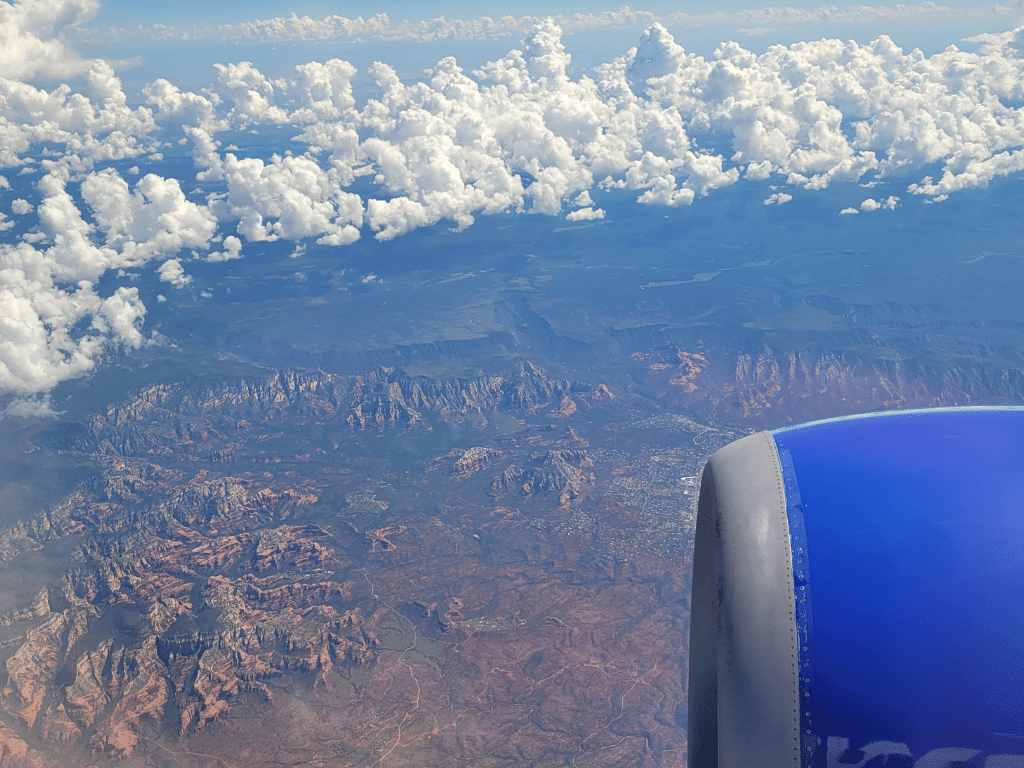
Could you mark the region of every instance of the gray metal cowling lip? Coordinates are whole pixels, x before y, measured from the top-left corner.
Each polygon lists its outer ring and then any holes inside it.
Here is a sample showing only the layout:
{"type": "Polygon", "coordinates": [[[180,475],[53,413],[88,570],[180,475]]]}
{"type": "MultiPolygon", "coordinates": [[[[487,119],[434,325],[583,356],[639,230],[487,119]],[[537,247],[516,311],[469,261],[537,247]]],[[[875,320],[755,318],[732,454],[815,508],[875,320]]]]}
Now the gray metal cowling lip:
{"type": "Polygon", "coordinates": [[[791,545],[782,472],[774,439],[763,431],[737,441],[717,451],[707,463],[702,479],[695,540],[689,669],[689,766],[695,768],[800,768],[799,664],[791,545]]]}

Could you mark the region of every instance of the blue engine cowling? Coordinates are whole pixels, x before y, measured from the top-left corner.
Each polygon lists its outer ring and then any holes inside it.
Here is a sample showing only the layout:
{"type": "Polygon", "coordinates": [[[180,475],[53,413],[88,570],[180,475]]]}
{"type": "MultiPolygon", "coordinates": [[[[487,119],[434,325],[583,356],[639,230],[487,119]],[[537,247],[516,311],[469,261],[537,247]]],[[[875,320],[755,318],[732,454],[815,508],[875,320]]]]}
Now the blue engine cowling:
{"type": "Polygon", "coordinates": [[[708,462],[702,479],[695,542],[689,666],[689,765],[693,768],[965,768],[1024,768],[1024,408],[961,408],[892,412],[822,421],[751,435],[721,449],[708,462]]]}

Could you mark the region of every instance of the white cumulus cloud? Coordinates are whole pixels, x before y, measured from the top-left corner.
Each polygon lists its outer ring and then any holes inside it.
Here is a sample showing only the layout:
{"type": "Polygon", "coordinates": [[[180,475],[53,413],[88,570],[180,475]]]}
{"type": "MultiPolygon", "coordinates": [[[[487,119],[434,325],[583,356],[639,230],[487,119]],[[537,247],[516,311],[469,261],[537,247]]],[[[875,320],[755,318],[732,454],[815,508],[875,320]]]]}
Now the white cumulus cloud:
{"type": "Polygon", "coordinates": [[[224,261],[242,258],[241,250],[242,246],[241,240],[237,237],[233,236],[226,236],[223,242],[223,250],[219,252],[212,252],[207,256],[207,260],[213,262],[224,261]]]}
{"type": "MultiPolygon", "coordinates": [[[[303,64],[281,77],[269,77],[248,61],[218,64],[209,87],[193,93],[161,78],[129,96],[109,62],[79,60],[64,39],[95,7],[93,0],[20,0],[0,6],[0,169],[34,191],[18,193],[9,210],[23,219],[0,218],[6,240],[0,246],[0,390],[31,395],[88,370],[107,346],[146,344],[145,310],[135,285],[108,286],[105,276],[126,282],[152,262],[161,280],[179,288],[189,283],[182,259],[240,259],[260,242],[290,241],[295,256],[313,244],[340,248],[370,233],[381,242],[444,221],[464,230],[480,216],[512,211],[587,221],[605,216],[593,198],[624,194],[645,205],[690,206],[732,184],[767,185],[766,205],[790,202],[794,186],[812,192],[849,181],[871,188],[905,186],[907,193],[933,202],[1024,168],[1024,29],[978,37],[976,53],[951,47],[931,56],[901,49],[885,35],[868,44],[826,39],[770,47],[759,55],[730,41],[706,57],[685,50],[652,15],[629,11],[551,19],[397,22],[382,14],[368,19],[290,17],[234,26],[216,33],[251,40],[397,39],[521,35],[521,45],[470,73],[446,57],[416,82],[403,82],[394,68],[379,61],[362,74],[341,58],[303,64]],[[634,47],[585,74],[575,74],[563,30],[642,23],[647,27],[634,47]],[[49,89],[21,81],[44,71],[45,61],[81,78],[49,89]],[[266,127],[285,142],[264,151],[241,140],[266,127]],[[188,152],[196,167],[186,172],[160,161],[188,152]],[[356,100],[352,83],[363,77],[369,94],[356,100]]],[[[742,17],[750,27],[846,16],[878,20],[878,8],[769,9],[742,17]]],[[[898,209],[901,198],[880,193],[841,214],[898,209]]],[[[941,11],[929,3],[900,7],[884,18],[916,18],[941,11]]],[[[694,23],[720,23],[711,13],[694,23]]]]}
{"type": "Polygon", "coordinates": [[[0,2],[0,77],[15,80],[26,79],[40,73],[65,77],[84,71],[90,65],[64,43],[63,31],[86,20],[99,8],[99,0],[16,0],[12,3],[0,2]]]}
{"type": "Polygon", "coordinates": [[[159,277],[161,281],[169,283],[177,288],[181,288],[192,280],[191,276],[187,275],[178,259],[169,259],[160,265],[158,272],[159,277]]]}
{"type": "Polygon", "coordinates": [[[566,214],[566,219],[570,221],[576,221],[599,220],[605,218],[605,211],[599,208],[595,209],[591,207],[587,207],[574,210],[566,214]]]}
{"type": "Polygon", "coordinates": [[[583,190],[572,202],[572,204],[578,207],[590,207],[594,205],[593,199],[590,195],[589,190],[583,190]]]}
{"type": "Polygon", "coordinates": [[[860,206],[860,210],[868,212],[879,210],[895,210],[899,201],[899,197],[893,196],[889,196],[888,198],[880,200],[869,198],[864,200],[860,206]]]}

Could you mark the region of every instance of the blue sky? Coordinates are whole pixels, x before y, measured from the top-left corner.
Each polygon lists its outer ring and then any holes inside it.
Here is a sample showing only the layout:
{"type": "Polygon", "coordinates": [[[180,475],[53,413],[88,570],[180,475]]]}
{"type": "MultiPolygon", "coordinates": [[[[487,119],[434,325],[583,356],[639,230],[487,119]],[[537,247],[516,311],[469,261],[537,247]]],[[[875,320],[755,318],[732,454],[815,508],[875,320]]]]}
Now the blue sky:
{"type": "MultiPolygon", "coordinates": [[[[165,0],[102,0],[97,13],[77,30],[68,30],[68,39],[85,54],[113,61],[132,91],[161,75],[189,88],[201,88],[214,76],[213,64],[246,59],[259,64],[268,74],[279,75],[305,61],[341,56],[363,71],[375,60],[388,60],[405,78],[415,78],[446,55],[454,55],[467,70],[500,56],[520,41],[515,34],[480,40],[401,41],[347,40],[288,42],[223,41],[216,27],[297,15],[319,20],[331,15],[367,18],[384,11],[393,23],[427,21],[443,16],[448,19],[557,14],[565,16],[618,11],[625,3],[535,2],[500,3],[457,0],[442,3],[405,0],[338,2],[308,0],[284,4],[262,0],[250,2],[169,2],[165,0]],[[174,40],[155,41],[151,29],[158,24],[174,27],[174,40]],[[125,30],[114,44],[103,31],[110,26],[125,30]],[[196,27],[207,30],[191,43],[180,39],[185,32],[195,36],[196,27]]],[[[663,21],[682,47],[709,57],[722,41],[733,40],[758,54],[770,46],[824,38],[852,39],[864,44],[886,33],[906,50],[918,48],[931,55],[974,34],[1009,30],[1024,22],[1022,9],[982,0],[939,3],[926,13],[899,14],[899,7],[926,7],[918,3],[833,4],[834,18],[809,20],[750,18],[745,12],[769,8],[817,11],[827,4],[810,0],[769,4],[746,0],[652,0],[632,3],[631,10],[646,12],[663,21]],[[852,12],[854,7],[870,11],[858,18],[852,12]]],[[[636,45],[645,23],[564,31],[565,43],[573,58],[572,70],[577,73],[587,71],[636,45]]]]}
{"type": "MultiPolygon", "coordinates": [[[[128,34],[111,46],[100,30],[107,27],[134,28],[161,24],[175,27],[177,34],[199,27],[210,30],[202,45],[181,43],[191,49],[187,59],[178,58],[174,68],[187,85],[199,87],[214,62],[233,57],[258,60],[271,69],[278,60],[289,68],[304,57],[342,56],[362,67],[385,56],[407,76],[413,76],[445,55],[454,55],[473,68],[503,53],[518,42],[514,35],[481,41],[451,40],[430,43],[389,41],[385,46],[371,41],[338,47],[343,41],[303,44],[303,50],[271,52],[276,42],[232,53],[220,53],[215,27],[297,14],[319,20],[331,15],[368,18],[383,10],[393,21],[427,21],[442,16],[448,19],[559,14],[566,16],[618,11],[624,3],[536,2],[499,3],[458,0],[443,3],[406,0],[339,2],[308,0],[284,4],[262,0],[250,2],[169,2],[165,0],[103,0],[94,18],[84,22],[85,36],[69,30],[69,39],[92,56],[133,61],[144,68],[126,76],[139,84],[175,63],[172,42],[153,45],[152,35],[128,34]]],[[[749,0],[654,0],[632,3],[631,10],[647,12],[663,21],[683,47],[708,56],[722,40],[735,40],[759,54],[773,44],[825,38],[853,39],[864,44],[885,33],[906,49],[920,48],[929,55],[974,34],[1004,31],[1024,22],[1022,9],[986,0],[944,2],[926,13],[899,14],[899,7],[926,7],[927,3],[830,4],[836,13],[829,19],[795,21],[787,17],[753,20],[742,12],[771,8],[816,11],[829,4],[808,0],[767,4],[749,0]],[[854,7],[870,11],[854,19],[854,7]]],[[[644,24],[594,29],[564,29],[576,69],[588,69],[635,45],[644,24]]]]}
{"type": "MultiPolygon", "coordinates": [[[[449,0],[445,2],[417,2],[413,0],[386,0],[351,2],[324,2],[320,0],[304,0],[284,4],[267,0],[206,2],[158,0],[104,0],[96,20],[99,24],[120,25],[131,23],[177,23],[195,21],[215,24],[293,14],[320,17],[335,14],[351,17],[371,16],[382,11],[392,16],[417,20],[445,16],[451,18],[465,18],[481,16],[570,14],[580,12],[596,13],[617,10],[627,4],[634,10],[648,10],[658,15],[682,11],[691,14],[735,11],[768,7],[790,7],[812,10],[827,5],[843,5],[809,0],[793,0],[789,2],[759,3],[748,0],[653,0],[646,2],[540,2],[536,1],[508,3],[480,2],[473,0],[449,0]]],[[[959,8],[982,7],[993,4],[984,0],[958,1],[938,4],[959,8]]],[[[878,3],[859,3],[863,5],[883,5],[878,3]]]]}

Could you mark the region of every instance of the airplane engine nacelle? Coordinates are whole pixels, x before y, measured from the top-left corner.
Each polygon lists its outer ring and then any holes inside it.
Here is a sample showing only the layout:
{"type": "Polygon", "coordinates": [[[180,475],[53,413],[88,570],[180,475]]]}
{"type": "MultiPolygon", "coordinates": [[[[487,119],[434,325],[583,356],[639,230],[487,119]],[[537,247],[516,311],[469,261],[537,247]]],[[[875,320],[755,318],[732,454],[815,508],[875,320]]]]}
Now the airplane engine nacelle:
{"type": "Polygon", "coordinates": [[[816,422],[748,436],[718,451],[707,463],[701,485],[693,564],[689,673],[689,765],[693,768],[1024,768],[1024,408],[966,408],[892,412],[816,422]]]}

